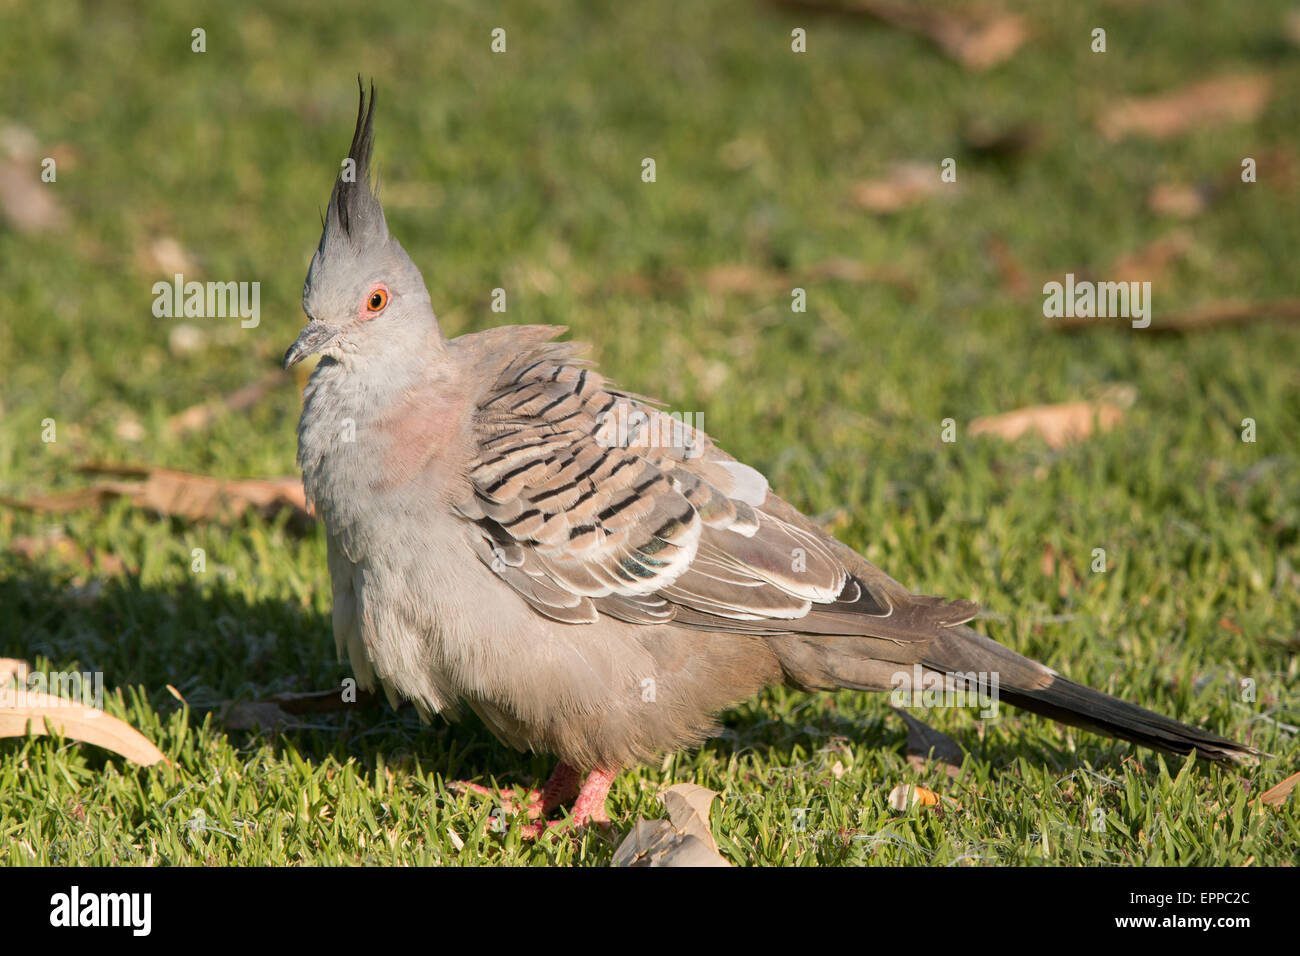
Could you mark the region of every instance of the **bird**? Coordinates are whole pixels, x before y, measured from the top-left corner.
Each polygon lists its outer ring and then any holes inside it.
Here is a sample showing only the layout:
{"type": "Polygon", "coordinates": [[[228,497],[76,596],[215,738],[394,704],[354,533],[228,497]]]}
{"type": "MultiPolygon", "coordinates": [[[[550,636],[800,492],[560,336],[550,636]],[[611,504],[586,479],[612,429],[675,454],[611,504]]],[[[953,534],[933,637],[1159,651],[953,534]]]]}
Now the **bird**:
{"type": "Polygon", "coordinates": [[[320,356],[303,394],[297,456],[306,493],[325,531],[335,644],[364,690],[381,686],[393,705],[409,699],[426,719],[474,714],[506,745],[557,756],[557,769],[543,788],[508,798],[511,811],[528,814],[524,835],[610,823],[605,800],[617,772],[705,742],[719,731],[718,714],[776,684],[807,691],[892,691],[903,674],[925,674],[952,691],[972,687],[977,674],[996,674],[1001,701],[1063,723],[1154,749],[1221,762],[1251,763],[1260,751],[1076,683],[975,630],[976,603],[913,593],[773,492],[762,473],[728,455],[701,429],[605,379],[560,326],[502,326],[447,338],[438,323],[422,273],[387,227],[373,170],[375,92],[359,80],[358,114],[348,156],[337,173],[302,293],[307,323],[284,357],[284,368],[320,356]],[[572,800],[569,821],[547,819],[572,800]]]}

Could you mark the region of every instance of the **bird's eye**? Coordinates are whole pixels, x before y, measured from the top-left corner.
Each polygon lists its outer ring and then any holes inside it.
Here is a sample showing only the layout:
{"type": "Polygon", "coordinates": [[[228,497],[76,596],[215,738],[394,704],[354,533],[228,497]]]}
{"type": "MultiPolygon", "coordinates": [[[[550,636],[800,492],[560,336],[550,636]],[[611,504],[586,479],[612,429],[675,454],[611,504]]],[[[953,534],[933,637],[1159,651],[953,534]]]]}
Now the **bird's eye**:
{"type": "Polygon", "coordinates": [[[377,313],[383,310],[388,303],[388,293],[385,289],[377,288],[371,292],[367,302],[367,310],[373,313],[377,313]]]}

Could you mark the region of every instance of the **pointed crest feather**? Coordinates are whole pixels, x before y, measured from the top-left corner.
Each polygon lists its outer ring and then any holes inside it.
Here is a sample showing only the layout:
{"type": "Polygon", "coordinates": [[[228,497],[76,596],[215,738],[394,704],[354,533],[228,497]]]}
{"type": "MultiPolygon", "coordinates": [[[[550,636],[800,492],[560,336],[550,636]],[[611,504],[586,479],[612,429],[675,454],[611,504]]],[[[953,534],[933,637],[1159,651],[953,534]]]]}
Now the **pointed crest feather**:
{"type": "Polygon", "coordinates": [[[386,237],[387,230],[377,193],[372,185],[370,166],[373,148],[373,121],[375,94],[372,82],[368,100],[360,76],[358,76],[359,101],[356,125],[348,154],[354,176],[345,178],[348,168],[340,170],[332,192],[321,245],[328,244],[333,237],[346,237],[353,245],[360,246],[369,240],[386,237]]]}

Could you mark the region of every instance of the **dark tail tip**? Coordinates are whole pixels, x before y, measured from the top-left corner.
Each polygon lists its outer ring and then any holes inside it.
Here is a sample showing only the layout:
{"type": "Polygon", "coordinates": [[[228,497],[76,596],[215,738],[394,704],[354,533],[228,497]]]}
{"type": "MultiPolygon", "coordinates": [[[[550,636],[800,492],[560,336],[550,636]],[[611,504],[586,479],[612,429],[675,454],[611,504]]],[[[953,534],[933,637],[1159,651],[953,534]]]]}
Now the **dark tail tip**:
{"type": "Polygon", "coordinates": [[[1211,761],[1252,764],[1267,755],[1260,751],[1204,730],[1193,727],[1056,675],[1052,683],[1040,689],[1001,688],[1002,701],[1060,722],[1163,751],[1179,754],[1194,753],[1211,761]]]}

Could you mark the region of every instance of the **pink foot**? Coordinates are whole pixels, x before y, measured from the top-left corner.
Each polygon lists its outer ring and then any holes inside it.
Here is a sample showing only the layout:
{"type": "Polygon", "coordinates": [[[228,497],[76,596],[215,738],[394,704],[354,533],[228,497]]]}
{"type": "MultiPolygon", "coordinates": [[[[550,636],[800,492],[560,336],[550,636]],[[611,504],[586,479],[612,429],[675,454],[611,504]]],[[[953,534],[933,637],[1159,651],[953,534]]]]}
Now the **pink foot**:
{"type": "Polygon", "coordinates": [[[608,792],[615,776],[614,772],[596,769],[589,774],[582,786],[574,803],[571,821],[531,822],[520,829],[525,839],[535,839],[548,832],[565,832],[573,834],[593,824],[603,826],[609,825],[610,820],[605,807],[608,792]]]}
{"type": "Polygon", "coordinates": [[[499,799],[503,813],[512,816],[525,811],[529,818],[535,820],[552,812],[569,799],[579,793],[580,774],[562,761],[556,767],[548,781],[540,791],[535,789],[521,792],[520,788],[496,791],[478,784],[461,781],[457,781],[448,785],[454,792],[475,794],[499,799]]]}

